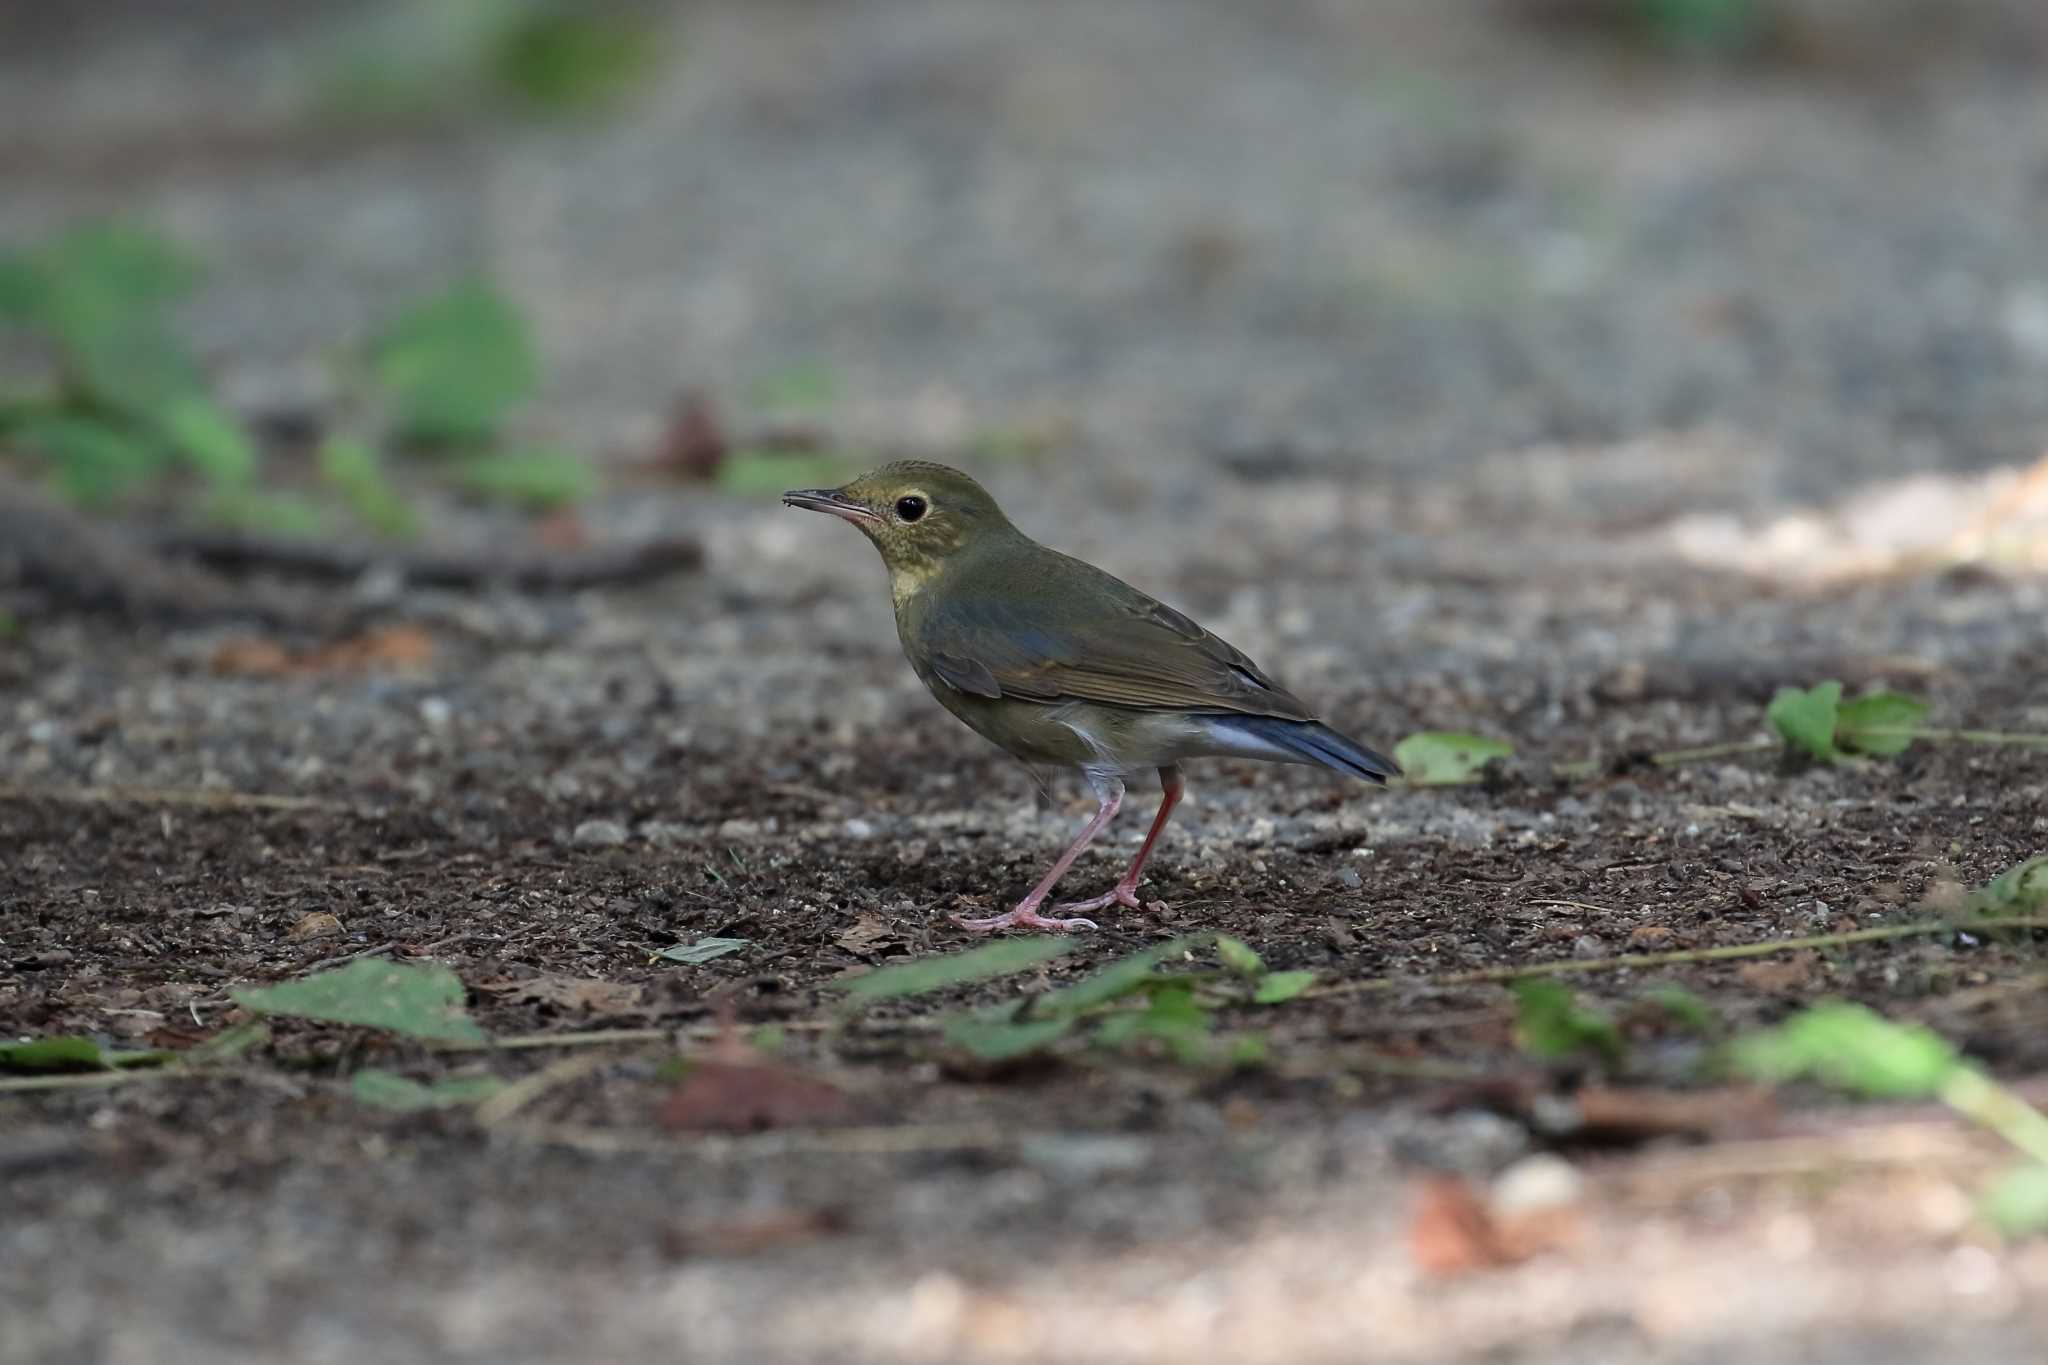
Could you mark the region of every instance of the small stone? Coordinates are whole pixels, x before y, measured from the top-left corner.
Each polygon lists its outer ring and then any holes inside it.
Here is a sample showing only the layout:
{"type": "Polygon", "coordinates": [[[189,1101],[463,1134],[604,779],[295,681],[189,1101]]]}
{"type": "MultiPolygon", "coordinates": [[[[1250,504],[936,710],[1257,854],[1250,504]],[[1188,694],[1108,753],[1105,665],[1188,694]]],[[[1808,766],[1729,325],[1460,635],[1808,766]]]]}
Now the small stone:
{"type": "Polygon", "coordinates": [[[1572,953],[1574,957],[1582,959],[1600,958],[1608,953],[1608,946],[1605,940],[1596,935],[1587,934],[1577,937],[1572,946],[1572,953]]]}
{"type": "Polygon", "coordinates": [[[1505,1217],[1567,1207],[1579,1201],[1584,1191],[1584,1178],[1570,1162],[1552,1153],[1536,1153],[1519,1159],[1502,1171],[1492,1184],[1490,1205],[1496,1216],[1505,1217]]]}
{"type": "Polygon", "coordinates": [[[876,832],[874,826],[867,820],[856,817],[844,821],[843,831],[849,838],[861,840],[872,838],[876,832]]]}
{"type": "Polygon", "coordinates": [[[1024,1161],[1056,1180],[1069,1183],[1086,1183],[1108,1175],[1129,1174],[1143,1169],[1151,1157],[1152,1147],[1146,1139],[1117,1135],[1063,1135],[1049,1134],[1024,1138],[1018,1152],[1024,1161]]]}
{"type": "Polygon", "coordinates": [[[438,730],[446,728],[452,720],[453,709],[451,703],[439,696],[427,696],[420,701],[418,707],[422,721],[431,729],[438,730]]]}
{"type": "Polygon", "coordinates": [[[1355,891],[1363,888],[1363,878],[1359,871],[1354,867],[1347,866],[1340,869],[1337,875],[1337,881],[1346,889],[1355,891]]]}
{"type": "Polygon", "coordinates": [[[623,845],[629,837],[627,828],[617,821],[597,819],[581,822],[572,833],[572,844],[585,847],[605,847],[623,845]]]}

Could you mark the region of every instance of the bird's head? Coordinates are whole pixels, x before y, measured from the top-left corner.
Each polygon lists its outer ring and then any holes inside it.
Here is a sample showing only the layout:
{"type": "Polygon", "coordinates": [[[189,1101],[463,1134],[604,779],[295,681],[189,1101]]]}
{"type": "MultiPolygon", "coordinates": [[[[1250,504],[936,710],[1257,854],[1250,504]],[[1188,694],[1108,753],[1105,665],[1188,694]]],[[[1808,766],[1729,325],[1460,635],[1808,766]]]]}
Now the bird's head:
{"type": "Polygon", "coordinates": [[[852,523],[875,544],[890,572],[895,594],[900,601],[963,550],[1015,533],[992,497],[968,475],[945,465],[918,461],[900,461],[872,470],[835,489],[790,490],[782,496],[786,505],[829,513],[852,523]]]}

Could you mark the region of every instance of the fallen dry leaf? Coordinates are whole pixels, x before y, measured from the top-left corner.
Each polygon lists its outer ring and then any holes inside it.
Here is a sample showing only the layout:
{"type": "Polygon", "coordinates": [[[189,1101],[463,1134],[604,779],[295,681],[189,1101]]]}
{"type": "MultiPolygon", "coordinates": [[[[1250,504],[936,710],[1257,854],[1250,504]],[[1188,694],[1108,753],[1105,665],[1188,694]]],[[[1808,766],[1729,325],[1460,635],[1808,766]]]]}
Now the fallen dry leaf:
{"type": "Polygon", "coordinates": [[[788,1209],[726,1219],[677,1230],[669,1240],[673,1254],[744,1255],[773,1250],[845,1232],[850,1224],[844,1212],[835,1208],[818,1209],[788,1209]]]}
{"type": "Polygon", "coordinates": [[[650,467],[666,475],[694,481],[708,480],[716,475],[727,457],[729,445],[709,398],[699,390],[684,393],[677,401],[649,462],[650,467]]]}
{"type": "Polygon", "coordinates": [[[269,677],[386,669],[402,670],[421,667],[432,659],[435,649],[433,637],[419,626],[403,625],[388,627],[294,655],[273,641],[248,638],[225,641],[210,659],[211,672],[222,675],[269,677]]]}
{"type": "Polygon", "coordinates": [[[1705,1091],[1684,1091],[1588,1086],[1571,1098],[1578,1126],[1569,1136],[1602,1142],[1639,1142],[1667,1136],[1709,1137],[1757,1136],[1773,1127],[1779,1114],[1773,1092],[1766,1086],[1737,1086],[1705,1091]]]}
{"type": "Polygon", "coordinates": [[[644,989],[636,984],[560,976],[543,976],[524,980],[503,980],[478,984],[477,989],[509,1004],[534,1003],[604,1015],[636,1014],[644,1008],[644,989]]]}
{"type": "Polygon", "coordinates": [[[292,658],[281,646],[269,641],[253,639],[234,639],[222,643],[213,654],[209,666],[212,672],[219,675],[280,676],[292,669],[292,658]]]}
{"type": "Polygon", "coordinates": [[[556,553],[568,553],[587,549],[591,540],[587,523],[575,508],[560,508],[538,517],[532,525],[532,533],[537,543],[545,550],[556,553]]]}
{"type": "Polygon", "coordinates": [[[313,912],[303,916],[295,922],[287,932],[287,940],[296,942],[338,935],[344,933],[344,925],[338,917],[328,912],[313,912]]]}
{"type": "Polygon", "coordinates": [[[837,935],[835,941],[839,947],[857,954],[865,954],[877,944],[899,938],[899,932],[883,917],[872,912],[860,912],[852,924],[837,935]]]}
{"type": "Polygon", "coordinates": [[[1660,948],[1668,946],[1675,937],[1674,931],[1666,925],[1638,925],[1629,932],[1627,942],[1633,948],[1660,948]]]}
{"type": "Polygon", "coordinates": [[[1815,953],[1805,952],[1778,959],[1747,963],[1738,969],[1737,975],[1743,984],[1751,989],[1772,994],[1803,993],[1816,986],[1820,960],[1815,953]]]}
{"type": "Polygon", "coordinates": [[[1414,1208],[1409,1225],[1410,1250],[1421,1272],[1432,1277],[1448,1277],[1504,1266],[1514,1261],[1483,1201],[1464,1179],[1451,1175],[1438,1174],[1426,1177],[1417,1183],[1414,1208]]]}
{"type": "Polygon", "coordinates": [[[781,1127],[819,1125],[845,1121],[851,1116],[851,1104],[843,1092],[829,1083],[774,1063],[709,1060],[696,1062],[663,1106],[659,1119],[666,1128],[693,1131],[752,1132],[781,1127]]]}

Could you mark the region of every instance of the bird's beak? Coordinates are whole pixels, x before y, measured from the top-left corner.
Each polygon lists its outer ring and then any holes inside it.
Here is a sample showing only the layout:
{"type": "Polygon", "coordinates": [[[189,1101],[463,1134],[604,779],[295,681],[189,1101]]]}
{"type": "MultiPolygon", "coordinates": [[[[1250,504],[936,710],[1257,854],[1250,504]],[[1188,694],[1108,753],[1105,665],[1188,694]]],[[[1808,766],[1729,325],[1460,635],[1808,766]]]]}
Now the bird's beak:
{"type": "Polygon", "coordinates": [[[790,490],[782,495],[782,501],[789,506],[824,512],[855,523],[881,521],[880,516],[870,509],[845,497],[840,491],[829,489],[790,490]]]}

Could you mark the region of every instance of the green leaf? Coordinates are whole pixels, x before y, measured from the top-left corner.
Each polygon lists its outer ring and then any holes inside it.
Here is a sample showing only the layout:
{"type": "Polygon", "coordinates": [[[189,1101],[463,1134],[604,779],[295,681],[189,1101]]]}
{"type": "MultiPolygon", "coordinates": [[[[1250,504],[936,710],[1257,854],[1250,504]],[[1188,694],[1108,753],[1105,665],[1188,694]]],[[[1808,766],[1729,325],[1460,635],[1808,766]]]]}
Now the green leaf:
{"type": "Polygon", "coordinates": [[[1960,1063],[1954,1048],[1945,1040],[1921,1026],[1894,1024],[1860,1005],[1830,1001],[1801,1011],[1777,1027],[1737,1040],[1729,1053],[1736,1070],[1755,1079],[1776,1083],[1811,1075],[1830,1086],[1875,1098],[1915,1098],[1935,1094],[1960,1063]]]}
{"type": "Polygon", "coordinates": [[[1231,1039],[1225,1058],[1231,1066],[1243,1067],[1260,1065],[1267,1061],[1271,1046],[1263,1033],[1248,1033],[1238,1035],[1231,1039]]]}
{"type": "Polygon", "coordinates": [[[289,493],[270,493],[231,489],[221,491],[208,501],[206,512],[214,520],[236,526],[260,528],[267,533],[289,537],[312,538],[327,534],[327,516],[320,505],[301,495],[289,493]]]}
{"type": "Polygon", "coordinates": [[[1317,975],[1312,971],[1293,970],[1269,973],[1260,981],[1252,997],[1255,1004],[1282,1004],[1299,996],[1313,985],[1317,975]]]}
{"type": "Polygon", "coordinates": [[[46,288],[42,273],[31,260],[21,253],[0,254],[0,320],[10,320],[16,323],[32,323],[40,318],[46,305],[46,288]]]}
{"type": "Polygon", "coordinates": [[[487,1036],[464,1011],[464,987],[454,973],[441,966],[361,960],[318,975],[272,987],[244,987],[231,993],[243,1007],[261,1013],[372,1027],[416,1038],[483,1043],[487,1036]]]}
{"type": "Polygon", "coordinates": [[[1069,937],[1007,938],[955,954],[888,966],[834,983],[847,990],[849,1003],[855,1004],[930,993],[958,985],[1026,971],[1067,952],[1076,945],[1069,937]]]}
{"type": "Polygon", "coordinates": [[[496,81],[509,92],[538,107],[558,114],[606,106],[644,80],[654,69],[658,55],[657,33],[650,26],[619,14],[585,13],[542,7],[521,15],[498,40],[492,62],[496,81]]]}
{"type": "Polygon", "coordinates": [[[2048,854],[2027,859],[2004,872],[1973,893],[1970,898],[1970,908],[1979,913],[2027,913],[2048,908],[2048,854]]]}
{"type": "Polygon", "coordinates": [[[2019,1238],[2048,1230],[2048,1165],[2031,1162],[2010,1168],[1997,1177],[1983,1195],[1979,1205],[1982,1216],[2006,1238],[2019,1238]]]}
{"type": "Polygon", "coordinates": [[[398,319],[373,346],[371,361],[376,378],[392,395],[402,431],[415,440],[446,443],[480,442],[493,434],[515,404],[529,396],[538,381],[537,362],[522,319],[502,296],[480,281],[468,281],[413,308],[398,319]]]}
{"type": "Polygon", "coordinates": [[[62,291],[86,293],[128,312],[144,311],[174,300],[189,291],[200,274],[195,258],[168,238],[131,225],[111,222],[84,225],[69,231],[38,253],[41,272],[62,291]]]}
{"type": "Polygon", "coordinates": [[[748,396],[751,405],[757,408],[793,413],[815,413],[829,406],[837,398],[838,384],[831,370],[821,363],[805,363],[792,366],[763,377],[751,386],[748,396]]]}
{"type": "Polygon", "coordinates": [[[597,491],[597,475],[589,464],[576,456],[550,450],[522,450],[486,454],[465,460],[456,471],[456,483],[468,492],[544,510],[585,500],[597,491]]]}
{"type": "Polygon", "coordinates": [[[1069,1032],[1074,1021],[1069,1018],[1042,1019],[1019,1023],[997,1018],[966,1015],[955,1018],[944,1027],[943,1036],[950,1043],[985,1061],[998,1062],[1010,1060],[1039,1051],[1069,1032]]]}
{"type": "Polygon", "coordinates": [[[185,393],[168,401],[158,414],[158,422],[171,443],[215,488],[234,490],[247,489],[255,482],[258,460],[256,448],[241,425],[204,394],[185,393]]]}
{"type": "Polygon", "coordinates": [[[425,1084],[386,1070],[366,1068],[355,1073],[351,1080],[352,1093],[359,1102],[375,1107],[400,1112],[417,1112],[480,1102],[504,1089],[504,1082],[489,1076],[456,1077],[425,1084]]]}
{"type": "Polygon", "coordinates": [[[1516,1033],[1521,1046],[1532,1055],[1547,1059],[1563,1059],[1589,1052],[1597,1055],[1604,1064],[1617,1067],[1624,1057],[1624,1044],[1616,1024],[1604,1013],[1581,1006],[1568,988],[1546,978],[1525,978],[1511,983],[1517,1006],[1516,1033]]]}
{"type": "Polygon", "coordinates": [[[1930,710],[1928,703],[1901,693],[1878,690],[1839,705],[1834,739],[1841,749],[1870,755],[1891,756],[1903,752],[1912,742],[1912,735],[1894,733],[1872,734],[1872,730],[1891,731],[1911,729],[1921,725],[1930,710]]]}
{"type": "Polygon", "coordinates": [[[55,1070],[106,1069],[102,1050],[97,1042],[87,1037],[63,1036],[0,1045],[0,1069],[27,1071],[55,1070]]]}
{"type": "Polygon", "coordinates": [[[1140,1040],[1155,1040],[1165,1043],[1181,1061],[1195,1061],[1206,1055],[1214,1018],[1196,1001],[1192,987],[1177,983],[1153,992],[1145,1009],[1115,1013],[1103,1021],[1096,1033],[1097,1041],[1106,1046],[1124,1046],[1140,1040]]]}
{"type": "Polygon", "coordinates": [[[259,1020],[252,1020],[231,1026],[189,1050],[186,1055],[187,1060],[196,1064],[207,1064],[232,1060],[267,1042],[271,1035],[268,1026],[259,1020]]]}
{"type": "Polygon", "coordinates": [[[1424,732],[1410,735],[1400,741],[1393,752],[1407,784],[1419,786],[1463,783],[1476,777],[1491,760],[1513,756],[1514,748],[1507,742],[1467,733],[1445,732],[1424,732]]]}
{"type": "Polygon", "coordinates": [[[101,505],[145,482],[163,467],[161,447],[126,428],[89,416],[37,416],[26,419],[9,435],[9,443],[37,452],[48,466],[60,492],[69,500],[86,505],[101,505]]]}
{"type": "Polygon", "coordinates": [[[1835,743],[1842,683],[1830,680],[1804,690],[1793,687],[1780,688],[1767,708],[1767,719],[1788,744],[1821,761],[1836,761],[1841,755],[1835,743]]]}
{"type": "Polygon", "coordinates": [[[80,1036],[60,1036],[0,1045],[0,1070],[27,1071],[58,1071],[97,1070],[160,1065],[176,1060],[176,1053],[158,1050],[115,1050],[104,1048],[95,1040],[80,1036]]]}
{"type": "Polygon", "coordinates": [[[770,498],[792,488],[835,487],[848,481],[861,472],[862,466],[856,461],[840,455],[792,455],[769,451],[743,449],[731,453],[718,467],[714,482],[720,490],[733,495],[752,498],[770,498]]]}
{"type": "Polygon", "coordinates": [[[1746,48],[1765,31],[1769,9],[1765,0],[1632,0],[1636,18],[1656,43],[1676,51],[1710,55],[1725,55],[1746,48]]]}
{"type": "Polygon", "coordinates": [[[1661,985],[1648,992],[1648,998],[1679,1024],[1696,1035],[1707,1038],[1718,1037],[1723,1030],[1719,1019],[1709,1005],[1693,993],[1675,985],[1661,985]]]}
{"type": "Polygon", "coordinates": [[[737,938],[705,937],[688,944],[675,945],[656,953],[658,958],[688,965],[698,965],[738,951],[750,944],[751,940],[737,938]]]}
{"type": "Polygon", "coordinates": [[[1259,954],[1241,941],[1231,936],[1218,934],[1215,946],[1219,958],[1225,967],[1236,974],[1250,978],[1256,978],[1265,974],[1265,965],[1259,954]]]}
{"type": "Polygon", "coordinates": [[[1038,997],[1031,1002],[1032,1015],[1040,1018],[1074,1014],[1111,1001],[1146,987],[1154,981],[1154,968],[1165,959],[1180,956],[1207,939],[1208,934],[1179,937],[1119,960],[1101,971],[1074,984],[1038,997]]]}
{"type": "Polygon", "coordinates": [[[318,467],[321,478],[341,493],[356,518],[377,534],[396,538],[413,536],[417,529],[417,518],[413,508],[391,484],[376,451],[365,442],[351,437],[337,436],[324,441],[318,453],[318,467]]]}

